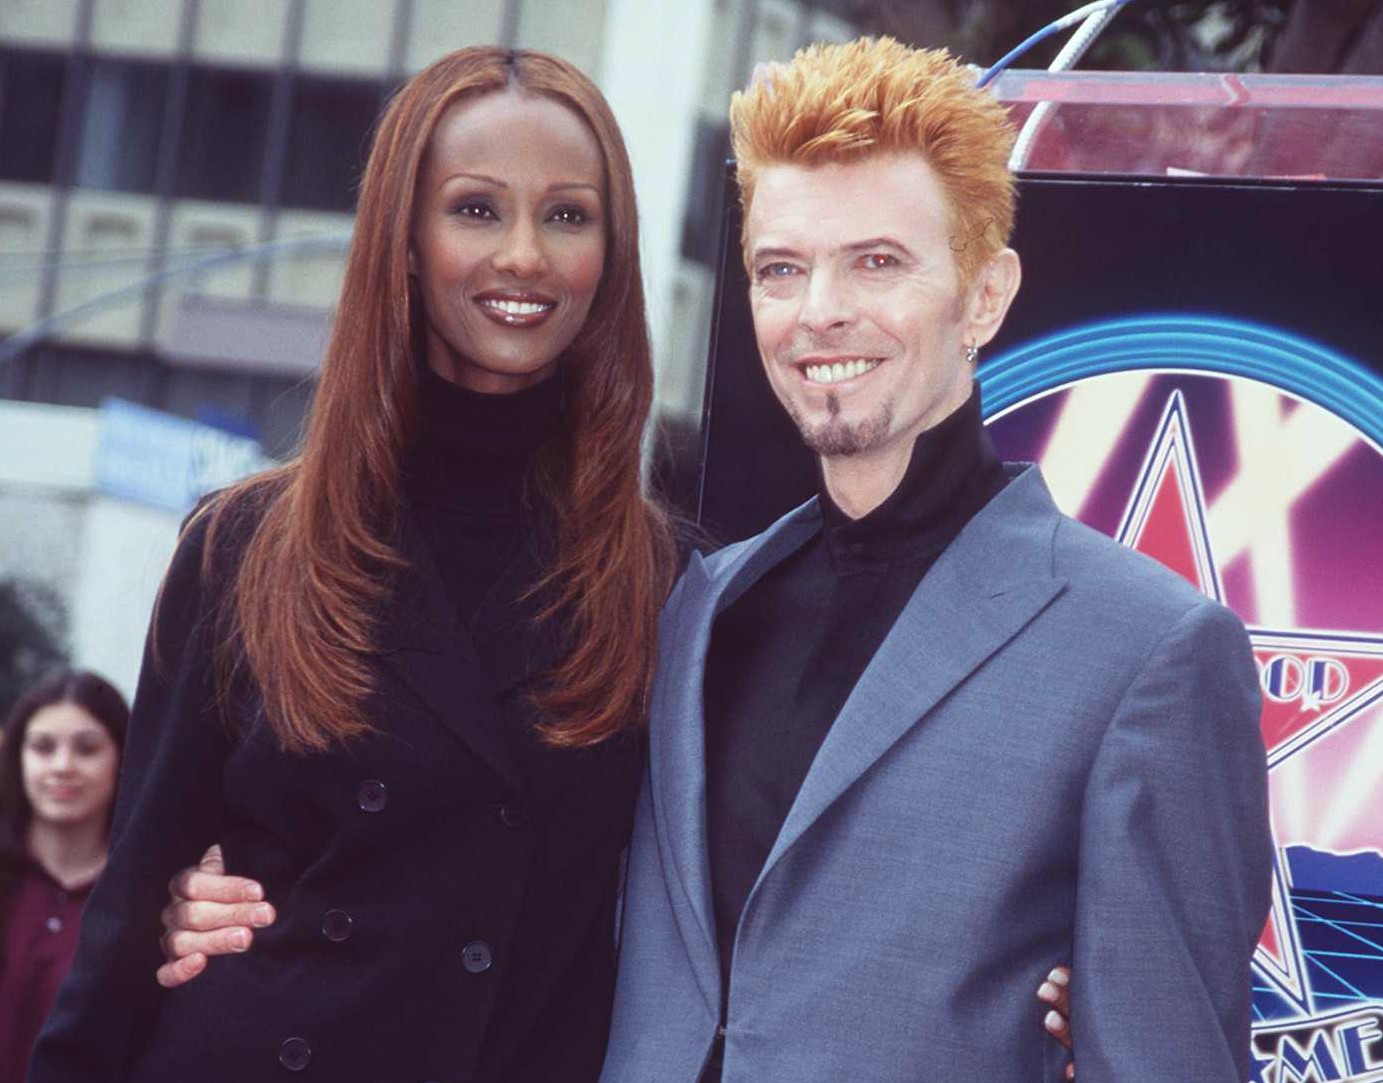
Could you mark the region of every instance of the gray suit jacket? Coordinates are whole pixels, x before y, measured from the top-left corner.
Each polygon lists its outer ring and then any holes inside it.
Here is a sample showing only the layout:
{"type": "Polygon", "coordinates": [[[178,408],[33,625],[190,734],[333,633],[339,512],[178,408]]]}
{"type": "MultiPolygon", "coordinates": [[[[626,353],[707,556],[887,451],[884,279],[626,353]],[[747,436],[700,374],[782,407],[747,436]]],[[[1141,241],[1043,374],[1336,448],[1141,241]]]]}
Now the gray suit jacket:
{"type": "MultiPolygon", "coordinates": [[[[1250,958],[1269,905],[1271,852],[1258,684],[1246,634],[1236,617],[1157,564],[1058,513],[1036,468],[1027,468],[970,522],[922,581],[833,723],[744,908],[736,937],[725,1026],[725,1083],[1039,1082],[1059,1080],[1063,1054],[1043,1032],[1034,991],[1051,965],[1075,962],[1073,1028],[1081,1082],[1243,1083],[1249,1038],[1250,958]]],[[[664,611],[659,677],[652,702],[651,757],[632,842],[613,1030],[602,1079],[611,1083],[692,1083],[712,1048],[721,1012],[706,838],[702,677],[714,616],[821,527],[815,500],[790,513],[763,534],[691,564],[664,611]]]]}

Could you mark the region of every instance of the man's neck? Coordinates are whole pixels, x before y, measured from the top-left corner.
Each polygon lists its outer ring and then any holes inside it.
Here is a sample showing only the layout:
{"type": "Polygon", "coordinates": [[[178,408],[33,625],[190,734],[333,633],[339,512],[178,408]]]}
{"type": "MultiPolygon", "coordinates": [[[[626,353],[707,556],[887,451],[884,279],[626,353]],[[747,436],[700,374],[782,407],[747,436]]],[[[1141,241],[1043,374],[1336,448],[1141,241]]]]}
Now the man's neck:
{"type": "Polygon", "coordinates": [[[912,442],[895,441],[877,451],[845,456],[822,457],[820,461],[823,480],[831,500],[852,519],[860,519],[883,503],[898,487],[907,471],[912,451],[912,442]]]}

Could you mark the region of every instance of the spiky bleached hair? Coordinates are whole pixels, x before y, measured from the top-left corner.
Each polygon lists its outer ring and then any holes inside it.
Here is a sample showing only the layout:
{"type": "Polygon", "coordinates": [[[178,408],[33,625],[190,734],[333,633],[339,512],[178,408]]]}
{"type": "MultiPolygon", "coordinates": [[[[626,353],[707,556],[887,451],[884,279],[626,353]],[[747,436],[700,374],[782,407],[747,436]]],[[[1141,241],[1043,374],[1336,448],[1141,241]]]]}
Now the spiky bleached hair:
{"type": "Polygon", "coordinates": [[[1013,177],[1007,165],[1015,136],[1004,107],[990,93],[974,88],[975,76],[945,50],[913,49],[888,36],[803,48],[789,62],[762,67],[748,90],[734,93],[730,107],[731,133],[746,224],[760,170],[773,164],[819,165],[854,161],[875,154],[919,151],[938,176],[950,208],[953,248],[962,284],[969,284],[981,267],[1007,244],[1013,228],[1015,201],[1013,177]]]}

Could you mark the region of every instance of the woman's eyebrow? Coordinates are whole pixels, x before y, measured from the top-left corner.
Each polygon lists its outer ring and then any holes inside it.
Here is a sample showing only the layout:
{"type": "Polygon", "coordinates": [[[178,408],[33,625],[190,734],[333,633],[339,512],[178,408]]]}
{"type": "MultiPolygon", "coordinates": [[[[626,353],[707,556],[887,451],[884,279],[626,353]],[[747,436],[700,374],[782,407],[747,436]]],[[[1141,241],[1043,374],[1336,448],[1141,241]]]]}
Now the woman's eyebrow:
{"type": "MultiPolygon", "coordinates": [[[[462,178],[481,182],[496,188],[506,189],[510,186],[503,180],[488,175],[466,171],[460,171],[444,178],[437,187],[440,188],[453,181],[462,178]]],[[[601,192],[598,185],[584,181],[567,181],[550,184],[547,191],[562,191],[583,188],[589,190],[598,196],[601,192]]]]}
{"type": "Polygon", "coordinates": [[[598,196],[600,195],[600,189],[597,185],[587,182],[577,181],[555,183],[549,186],[548,191],[561,191],[582,188],[589,190],[598,196]]]}
{"type": "Polygon", "coordinates": [[[481,182],[500,189],[508,188],[507,183],[497,178],[482,174],[465,171],[460,171],[446,177],[436,186],[440,189],[455,179],[464,178],[481,182]]]}

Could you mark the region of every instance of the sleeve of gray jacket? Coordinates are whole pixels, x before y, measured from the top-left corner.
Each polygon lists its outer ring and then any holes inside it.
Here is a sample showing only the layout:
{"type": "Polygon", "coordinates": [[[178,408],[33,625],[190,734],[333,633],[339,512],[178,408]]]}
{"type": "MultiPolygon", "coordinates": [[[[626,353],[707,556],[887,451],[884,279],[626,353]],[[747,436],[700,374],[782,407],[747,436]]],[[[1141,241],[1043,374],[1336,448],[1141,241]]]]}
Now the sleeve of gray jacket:
{"type": "Polygon", "coordinates": [[[1250,647],[1243,625],[1225,608],[1207,600],[1188,611],[1150,652],[1120,703],[1095,759],[1084,798],[1075,930],[1072,1031],[1078,1076],[1083,1083],[1127,1083],[1150,1079],[1204,1083],[1244,1083],[1249,1049],[1251,1002],[1250,961],[1270,905],[1272,848],[1267,799],[1266,761],[1260,730],[1261,699],[1250,647]]]}

